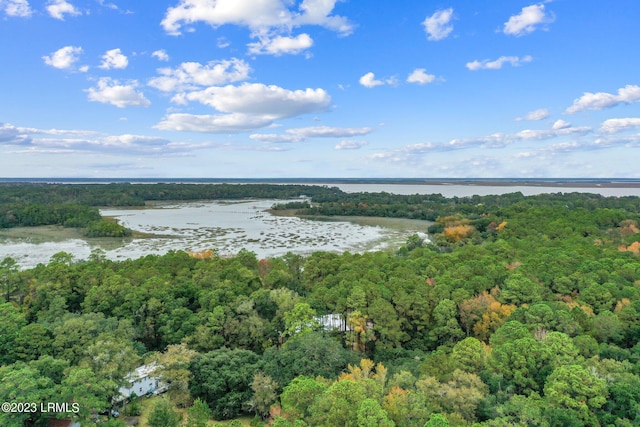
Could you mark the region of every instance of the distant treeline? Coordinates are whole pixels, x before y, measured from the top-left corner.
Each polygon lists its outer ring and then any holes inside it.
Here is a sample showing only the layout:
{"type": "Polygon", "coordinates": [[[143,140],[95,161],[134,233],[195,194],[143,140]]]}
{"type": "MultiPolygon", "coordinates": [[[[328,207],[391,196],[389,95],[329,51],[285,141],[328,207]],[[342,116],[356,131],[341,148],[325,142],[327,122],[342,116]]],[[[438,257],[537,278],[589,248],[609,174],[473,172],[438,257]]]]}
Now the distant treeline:
{"type": "Polygon", "coordinates": [[[0,184],[0,205],[13,204],[25,205],[38,203],[48,205],[69,203],[90,206],[111,206],[115,207],[136,206],[144,206],[145,201],[165,201],[216,200],[254,198],[271,199],[288,199],[302,196],[319,197],[323,200],[330,199],[334,194],[341,195],[345,194],[336,187],[297,185],[254,184],[181,184],[169,183],[147,184],[112,183],[107,184],[0,184]]]}
{"type": "Polygon", "coordinates": [[[277,204],[273,209],[298,209],[297,213],[303,215],[323,215],[395,217],[435,221],[439,217],[458,214],[470,218],[477,218],[491,214],[500,216],[503,208],[526,209],[540,206],[540,202],[546,207],[569,209],[584,209],[590,211],[603,208],[624,210],[634,212],[640,212],[640,199],[636,197],[605,197],[597,194],[581,193],[560,193],[525,196],[519,192],[509,194],[446,198],[440,194],[395,195],[384,192],[378,193],[358,193],[328,192],[312,196],[312,206],[301,206],[299,202],[277,204]]]}

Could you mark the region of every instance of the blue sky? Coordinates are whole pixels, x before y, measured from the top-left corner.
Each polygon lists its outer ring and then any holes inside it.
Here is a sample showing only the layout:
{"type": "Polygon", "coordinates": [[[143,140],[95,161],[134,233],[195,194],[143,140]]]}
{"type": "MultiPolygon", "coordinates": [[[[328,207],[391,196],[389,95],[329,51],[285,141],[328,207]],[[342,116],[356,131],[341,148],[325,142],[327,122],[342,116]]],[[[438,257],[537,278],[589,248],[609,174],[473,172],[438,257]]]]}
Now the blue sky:
{"type": "Polygon", "coordinates": [[[640,58],[635,45],[640,38],[640,1],[555,0],[537,2],[513,0],[446,1],[270,0],[0,0],[0,176],[7,177],[632,177],[640,179],[640,58]]]}

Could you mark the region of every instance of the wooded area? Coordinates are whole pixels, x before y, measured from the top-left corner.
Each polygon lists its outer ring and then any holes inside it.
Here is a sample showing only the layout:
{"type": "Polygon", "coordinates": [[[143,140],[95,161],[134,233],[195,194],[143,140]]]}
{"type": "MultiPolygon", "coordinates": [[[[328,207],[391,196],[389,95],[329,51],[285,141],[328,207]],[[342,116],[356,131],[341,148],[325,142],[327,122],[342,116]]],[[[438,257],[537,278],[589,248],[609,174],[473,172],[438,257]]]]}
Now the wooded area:
{"type": "MultiPolygon", "coordinates": [[[[255,425],[296,426],[621,426],[640,426],[640,198],[611,198],[579,193],[524,197],[520,194],[448,199],[438,195],[397,196],[384,193],[346,194],[335,188],[304,186],[204,186],[120,185],[35,187],[27,192],[11,185],[0,187],[1,207],[12,205],[12,213],[32,203],[50,207],[35,211],[42,215],[70,202],[83,215],[89,207],[150,200],[263,197],[285,199],[305,195],[312,197],[309,206],[294,205],[302,214],[392,216],[434,220],[428,243],[414,235],[396,252],[288,254],[278,258],[258,260],[254,254],[240,249],[235,257],[219,257],[213,250],[197,254],[174,252],[118,262],[108,260],[99,249],[81,263],[65,253],[56,254],[49,264],[21,271],[9,257],[0,263],[0,398],[8,402],[59,401],[80,403],[81,411],[73,417],[89,423],[109,407],[127,373],[143,363],[157,361],[170,388],[166,398],[158,399],[148,420],[151,426],[179,425],[176,408],[185,408],[184,425],[203,426],[210,417],[219,421],[251,413],[255,425]],[[324,314],[340,314],[347,320],[347,332],[324,330],[317,319],[324,314]]],[[[0,414],[2,426],[42,425],[48,414],[0,414]]],[[[119,426],[123,421],[103,417],[100,425],[119,426]]],[[[136,412],[134,401],[124,411],[136,412]]]]}

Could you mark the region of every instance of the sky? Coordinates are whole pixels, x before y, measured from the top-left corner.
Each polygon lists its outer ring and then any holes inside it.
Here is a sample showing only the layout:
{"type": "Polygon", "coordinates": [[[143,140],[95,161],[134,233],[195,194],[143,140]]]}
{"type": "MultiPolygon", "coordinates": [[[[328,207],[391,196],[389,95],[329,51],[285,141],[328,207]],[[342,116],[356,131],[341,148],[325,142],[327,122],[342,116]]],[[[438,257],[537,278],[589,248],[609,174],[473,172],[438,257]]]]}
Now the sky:
{"type": "Polygon", "coordinates": [[[640,178],[640,57],[636,46],[640,36],[640,0],[554,0],[550,1],[486,0],[466,1],[394,0],[0,0],[0,177],[179,178],[306,178],[640,178]]]}

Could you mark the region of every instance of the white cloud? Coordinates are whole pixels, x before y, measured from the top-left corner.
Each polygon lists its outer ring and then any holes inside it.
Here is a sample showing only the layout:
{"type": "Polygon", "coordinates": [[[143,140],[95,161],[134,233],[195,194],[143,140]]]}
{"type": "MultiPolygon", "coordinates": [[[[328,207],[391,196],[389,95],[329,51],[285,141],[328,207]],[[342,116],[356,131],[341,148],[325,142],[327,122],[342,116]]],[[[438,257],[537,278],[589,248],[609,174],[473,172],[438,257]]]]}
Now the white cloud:
{"type": "Polygon", "coordinates": [[[508,63],[515,67],[532,61],[534,59],[528,55],[521,58],[516,56],[503,56],[493,61],[489,60],[485,60],[481,61],[475,60],[466,64],[466,66],[469,70],[474,71],[484,69],[493,69],[491,70],[501,69],[504,64],[508,63]]]}
{"type": "Polygon", "coordinates": [[[88,100],[103,103],[108,103],[120,108],[131,106],[149,106],[151,103],[142,93],[136,90],[138,84],[136,80],[121,85],[119,81],[106,77],[98,79],[97,87],[87,89],[88,96],[88,100]]]}
{"type": "Polygon", "coordinates": [[[64,20],[64,14],[68,15],[75,16],[81,15],[81,12],[75,7],[71,4],[64,0],[50,0],[46,8],[50,16],[56,19],[60,20],[64,20]]]}
{"type": "Polygon", "coordinates": [[[212,145],[211,143],[194,143],[174,142],[160,137],[128,134],[116,135],[103,135],[93,131],[26,128],[0,123],[0,144],[26,147],[30,153],[36,152],[41,153],[61,153],[97,151],[103,154],[127,154],[154,155],[182,153],[199,149],[212,145]],[[39,135],[46,135],[46,137],[36,137],[39,135]]]}
{"type": "Polygon", "coordinates": [[[19,129],[14,126],[10,124],[4,123],[0,123],[0,144],[5,145],[25,145],[31,143],[31,138],[19,129]]]}
{"type": "Polygon", "coordinates": [[[329,137],[349,137],[365,135],[373,131],[373,128],[369,127],[353,128],[343,128],[324,126],[316,126],[312,127],[298,128],[286,130],[288,131],[286,132],[306,138],[329,137]]]}
{"type": "Polygon", "coordinates": [[[323,126],[315,126],[311,127],[287,129],[285,134],[252,134],[249,138],[262,142],[276,143],[277,142],[300,142],[310,138],[341,138],[366,135],[373,131],[372,127],[346,128],[323,126]]]}
{"type": "Polygon", "coordinates": [[[560,120],[555,121],[552,127],[553,130],[557,130],[564,129],[571,127],[571,124],[567,122],[564,120],[560,119],[560,120]]]}
{"type": "Polygon", "coordinates": [[[265,37],[261,37],[258,42],[248,44],[250,54],[267,54],[277,56],[284,54],[298,54],[314,45],[312,39],[308,34],[304,33],[294,37],[285,36],[265,37]]]}
{"type": "Polygon", "coordinates": [[[384,83],[384,82],[380,80],[376,80],[373,72],[368,72],[359,79],[359,83],[363,86],[368,87],[366,88],[371,88],[385,84],[384,83]]]}
{"type": "Polygon", "coordinates": [[[97,1],[101,6],[114,10],[119,10],[119,8],[116,4],[112,3],[106,3],[105,0],[97,0],[97,1]]]}
{"type": "Polygon", "coordinates": [[[436,76],[432,74],[427,74],[425,68],[418,68],[413,71],[408,77],[406,81],[409,83],[416,83],[421,85],[434,82],[436,78],[436,76]]]}
{"type": "Polygon", "coordinates": [[[490,149],[499,149],[518,142],[529,141],[540,141],[569,136],[581,136],[592,132],[592,128],[588,127],[572,127],[569,123],[562,121],[557,121],[551,129],[525,130],[515,133],[496,133],[480,137],[471,138],[453,139],[445,143],[438,143],[430,142],[406,145],[397,149],[381,153],[377,153],[371,156],[373,159],[386,160],[397,162],[403,162],[418,155],[422,155],[435,152],[446,152],[460,150],[477,148],[490,149]]]}
{"type": "Polygon", "coordinates": [[[7,0],[0,3],[0,7],[3,7],[6,15],[14,17],[30,17],[33,12],[29,5],[28,0],[7,0]]]}
{"type": "Polygon", "coordinates": [[[244,132],[268,126],[272,123],[271,119],[267,117],[242,114],[199,115],[185,114],[170,114],[153,128],[169,131],[184,131],[206,133],[237,133],[244,132]]]}
{"type": "Polygon", "coordinates": [[[453,16],[453,8],[448,8],[448,9],[436,11],[433,15],[426,17],[422,24],[425,28],[425,30],[428,35],[428,40],[436,41],[444,39],[453,31],[453,26],[451,23],[453,16]]]}
{"type": "Polygon", "coordinates": [[[205,65],[195,62],[185,62],[175,69],[167,68],[162,68],[157,71],[162,76],[154,78],[149,81],[149,85],[163,91],[169,92],[176,91],[180,91],[197,88],[199,86],[211,86],[246,80],[249,76],[251,69],[249,65],[243,60],[233,58],[229,60],[212,61],[205,65]]]}
{"type": "Polygon", "coordinates": [[[239,86],[228,85],[221,87],[210,87],[204,90],[191,92],[183,95],[178,98],[190,101],[196,101],[212,107],[221,112],[263,116],[273,119],[292,117],[303,114],[326,110],[330,106],[331,99],[327,92],[322,89],[288,90],[274,85],[254,84],[245,83],[239,86]]]}
{"type": "Polygon", "coordinates": [[[530,112],[525,115],[526,116],[516,118],[516,121],[537,121],[542,120],[548,117],[549,117],[550,113],[547,109],[541,108],[543,109],[538,109],[530,112]]]}
{"type": "Polygon", "coordinates": [[[553,22],[555,19],[552,14],[545,14],[545,4],[538,4],[524,7],[518,15],[511,16],[504,26],[503,32],[508,35],[520,36],[531,33],[536,30],[536,26],[553,22]]]}
{"type": "Polygon", "coordinates": [[[62,69],[71,69],[75,63],[79,60],[79,56],[83,51],[81,47],[70,46],[66,46],[54,52],[48,56],[43,56],[42,58],[46,64],[55,68],[62,69]]]}
{"type": "Polygon", "coordinates": [[[164,49],[160,49],[153,52],[151,55],[159,60],[164,62],[169,61],[170,58],[166,51],[164,49]]]}
{"type": "Polygon", "coordinates": [[[369,143],[365,141],[357,141],[343,140],[335,146],[336,151],[337,150],[350,150],[359,149],[363,147],[369,143]]]}
{"type": "Polygon", "coordinates": [[[183,103],[194,101],[210,106],[225,114],[205,115],[179,114],[171,114],[155,126],[157,129],[214,133],[232,133],[243,132],[269,126],[276,120],[326,110],[332,101],[329,95],[322,89],[289,90],[276,86],[245,83],[239,86],[228,85],[221,87],[213,86],[204,90],[178,94],[173,98],[174,102],[183,103]]]}
{"type": "Polygon", "coordinates": [[[622,104],[628,104],[640,101],[640,86],[634,85],[628,85],[623,88],[618,89],[618,95],[603,92],[593,93],[585,92],[582,97],[574,100],[573,105],[566,110],[566,113],[571,114],[586,110],[600,110],[613,107],[622,104]]]}
{"type": "Polygon", "coordinates": [[[250,138],[257,141],[267,143],[295,143],[300,142],[304,140],[301,136],[292,134],[251,134],[250,138]]]}
{"type": "Polygon", "coordinates": [[[287,31],[294,27],[306,25],[318,25],[346,35],[352,32],[353,26],[346,18],[336,15],[331,15],[337,0],[303,0],[296,11],[290,8],[297,3],[289,0],[264,0],[257,2],[253,0],[180,0],[177,6],[168,8],[161,25],[168,34],[179,35],[183,26],[203,22],[215,27],[230,24],[248,27],[254,34],[265,34],[271,31],[287,31]]]}
{"type": "Polygon", "coordinates": [[[603,123],[600,129],[601,132],[608,133],[616,133],[633,129],[640,127],[640,118],[615,118],[613,119],[609,119],[604,122],[603,123]]]}
{"type": "Polygon", "coordinates": [[[102,58],[103,60],[99,68],[104,69],[122,69],[126,68],[128,64],[128,60],[126,56],[122,54],[121,49],[117,48],[110,50],[106,51],[102,58]]]}

